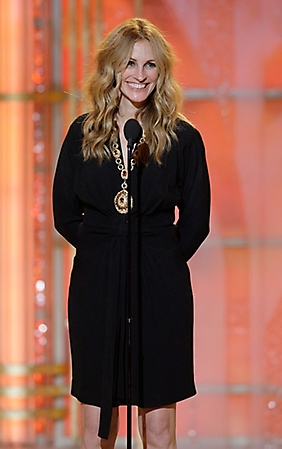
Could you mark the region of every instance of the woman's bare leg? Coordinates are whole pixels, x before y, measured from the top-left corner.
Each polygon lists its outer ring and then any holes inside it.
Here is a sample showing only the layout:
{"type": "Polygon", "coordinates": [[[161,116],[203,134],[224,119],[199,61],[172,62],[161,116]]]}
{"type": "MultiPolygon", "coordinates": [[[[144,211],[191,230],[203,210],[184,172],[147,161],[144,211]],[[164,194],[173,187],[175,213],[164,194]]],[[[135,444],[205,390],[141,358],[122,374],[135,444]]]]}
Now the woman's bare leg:
{"type": "Polygon", "coordinates": [[[113,408],[112,413],[112,417],[109,435],[109,439],[101,439],[98,435],[100,415],[100,409],[99,407],[83,404],[82,405],[82,438],[81,442],[80,449],[114,449],[114,447],[118,432],[118,408],[113,408]]]}
{"type": "Polygon", "coordinates": [[[139,430],[142,440],[144,449],[176,449],[176,404],[172,404],[164,407],[149,409],[139,409],[139,413],[138,420],[139,430]]]}

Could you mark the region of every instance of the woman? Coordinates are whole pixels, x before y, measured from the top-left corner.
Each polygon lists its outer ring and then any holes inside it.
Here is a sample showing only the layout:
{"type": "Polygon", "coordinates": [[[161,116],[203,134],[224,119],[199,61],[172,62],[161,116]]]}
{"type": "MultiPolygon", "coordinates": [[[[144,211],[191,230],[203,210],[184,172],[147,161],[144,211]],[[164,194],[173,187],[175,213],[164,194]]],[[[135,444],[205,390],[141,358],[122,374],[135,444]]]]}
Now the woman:
{"type": "Polygon", "coordinates": [[[189,272],[187,263],[209,233],[210,190],[204,147],[200,134],[180,112],[182,98],[180,89],[172,76],[173,55],[170,47],[156,27],[146,20],[136,18],[122,23],[107,36],[98,49],[96,60],[96,68],[87,85],[90,112],[77,118],[71,125],[63,144],[56,169],[53,197],[55,227],[76,249],[69,293],[69,325],[72,362],[72,393],[82,404],[83,431],[81,449],[114,448],[117,432],[118,406],[126,403],[126,322],[125,298],[127,289],[126,275],[128,205],[131,207],[131,292],[133,327],[132,334],[132,404],[139,406],[139,427],[145,448],[175,449],[175,403],[196,394],[193,372],[193,302],[189,272]],[[135,149],[131,162],[131,199],[128,201],[127,144],[123,131],[126,121],[134,117],[142,126],[143,134],[135,149]],[[175,206],[179,208],[179,218],[175,224],[175,206]]]}

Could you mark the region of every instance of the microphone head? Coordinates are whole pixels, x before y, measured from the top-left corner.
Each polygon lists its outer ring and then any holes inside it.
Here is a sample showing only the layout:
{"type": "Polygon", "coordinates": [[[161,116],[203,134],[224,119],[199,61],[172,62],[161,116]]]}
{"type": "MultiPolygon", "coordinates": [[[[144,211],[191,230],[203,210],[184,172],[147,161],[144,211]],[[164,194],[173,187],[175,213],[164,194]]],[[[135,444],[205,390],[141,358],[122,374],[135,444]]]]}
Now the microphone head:
{"type": "Polygon", "coordinates": [[[124,128],[124,135],[127,141],[132,143],[133,144],[138,142],[142,136],[142,129],[139,123],[136,119],[130,119],[125,123],[124,128]]]}

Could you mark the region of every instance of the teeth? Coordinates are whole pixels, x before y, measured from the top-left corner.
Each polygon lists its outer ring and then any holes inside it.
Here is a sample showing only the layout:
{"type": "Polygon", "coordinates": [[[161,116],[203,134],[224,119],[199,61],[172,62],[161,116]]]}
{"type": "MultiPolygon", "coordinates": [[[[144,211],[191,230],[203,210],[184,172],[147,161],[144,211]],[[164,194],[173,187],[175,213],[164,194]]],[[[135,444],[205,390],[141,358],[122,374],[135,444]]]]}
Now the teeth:
{"type": "Polygon", "coordinates": [[[145,84],[141,84],[129,83],[129,86],[136,89],[142,89],[146,87],[146,86],[145,84]]]}

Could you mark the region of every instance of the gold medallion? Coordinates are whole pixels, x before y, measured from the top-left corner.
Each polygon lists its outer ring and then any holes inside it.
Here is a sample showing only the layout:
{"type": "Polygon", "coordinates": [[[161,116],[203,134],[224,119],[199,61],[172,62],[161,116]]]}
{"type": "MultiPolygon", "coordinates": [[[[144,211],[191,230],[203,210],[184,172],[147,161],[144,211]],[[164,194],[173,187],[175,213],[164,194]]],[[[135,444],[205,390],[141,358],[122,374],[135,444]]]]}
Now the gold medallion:
{"type": "MultiPolygon", "coordinates": [[[[121,214],[127,214],[128,212],[128,194],[127,190],[122,190],[118,192],[114,198],[114,204],[117,211],[121,214]]],[[[131,202],[130,200],[131,210],[133,207],[133,199],[131,195],[131,202]]]]}

